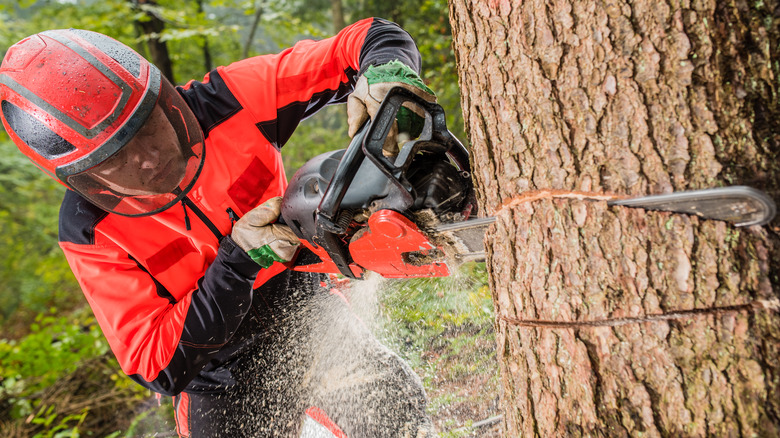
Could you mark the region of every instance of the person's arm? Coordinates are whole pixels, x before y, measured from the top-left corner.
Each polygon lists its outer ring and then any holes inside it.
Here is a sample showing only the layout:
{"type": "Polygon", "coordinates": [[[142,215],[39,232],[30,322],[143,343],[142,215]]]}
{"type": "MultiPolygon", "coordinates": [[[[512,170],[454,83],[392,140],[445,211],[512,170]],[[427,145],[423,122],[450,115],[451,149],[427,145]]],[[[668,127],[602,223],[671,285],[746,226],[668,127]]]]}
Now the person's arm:
{"type": "Polygon", "coordinates": [[[253,283],[260,268],[230,237],[224,237],[215,259],[201,277],[192,279],[192,290],[177,299],[124,250],[94,230],[105,214],[69,190],[63,205],[60,221],[60,245],[80,285],[111,348],[125,373],[146,387],[162,394],[173,395],[182,391],[216,353],[233,335],[251,306],[253,283]]]}
{"type": "Polygon", "coordinates": [[[181,392],[235,332],[251,305],[253,281],[260,267],[228,237],[225,237],[215,259],[202,277],[192,282],[197,288],[176,302],[168,291],[126,253],[119,248],[103,245],[99,248],[62,242],[61,246],[105,336],[125,373],[142,385],[160,394],[173,395],[181,392]]]}
{"type": "Polygon", "coordinates": [[[300,121],[310,116],[326,105],[345,102],[353,90],[358,76],[371,66],[381,65],[395,60],[419,72],[421,64],[420,54],[411,36],[396,24],[379,18],[369,18],[350,25],[334,36],[320,41],[303,40],[278,54],[253,57],[217,69],[218,74],[244,108],[252,113],[258,128],[277,148],[281,148],[290,137],[300,121]]]}

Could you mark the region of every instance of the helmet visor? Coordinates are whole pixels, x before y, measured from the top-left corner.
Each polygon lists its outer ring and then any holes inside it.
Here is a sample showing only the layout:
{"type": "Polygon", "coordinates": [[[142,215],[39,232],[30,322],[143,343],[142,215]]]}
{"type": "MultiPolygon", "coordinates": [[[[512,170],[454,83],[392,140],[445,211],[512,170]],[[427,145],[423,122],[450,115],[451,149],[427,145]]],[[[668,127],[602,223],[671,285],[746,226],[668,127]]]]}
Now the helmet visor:
{"type": "Polygon", "coordinates": [[[77,174],[67,177],[67,183],[75,190],[106,211],[127,216],[145,216],[165,210],[182,199],[193,185],[203,165],[204,152],[202,132],[194,116],[174,87],[169,82],[164,80],[156,103],[147,119],[129,141],[101,163],[77,174]]]}

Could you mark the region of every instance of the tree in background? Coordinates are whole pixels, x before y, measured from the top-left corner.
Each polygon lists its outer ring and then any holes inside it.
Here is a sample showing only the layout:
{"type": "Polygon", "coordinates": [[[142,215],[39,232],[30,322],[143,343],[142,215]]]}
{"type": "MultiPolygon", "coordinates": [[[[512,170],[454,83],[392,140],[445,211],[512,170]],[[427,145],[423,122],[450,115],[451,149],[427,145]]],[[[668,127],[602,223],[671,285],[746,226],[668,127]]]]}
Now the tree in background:
{"type": "Polygon", "coordinates": [[[622,193],[635,195],[738,184],[757,186],[778,200],[780,133],[778,126],[778,21],[774,2],[553,1],[451,0],[451,15],[465,117],[474,153],[475,176],[484,210],[500,217],[488,240],[489,269],[497,316],[497,336],[507,436],[780,436],[780,315],[777,311],[780,259],[777,220],[765,227],[738,228],[689,216],[607,207],[604,202],[547,199],[523,202],[523,192],[551,189],[622,193]],[[666,320],[649,322],[649,315],[665,315],[666,320]]]}
{"type": "MultiPolygon", "coordinates": [[[[149,60],[159,68],[163,76],[172,82],[174,81],[173,68],[166,42],[162,38],[162,33],[165,27],[165,22],[156,14],[157,4],[156,0],[128,0],[132,4],[134,9],[143,12],[136,15],[135,25],[137,26],[140,37],[145,40],[149,55],[149,60]]],[[[204,54],[206,58],[211,58],[207,51],[204,54]]],[[[199,9],[202,11],[202,3],[198,2],[199,9]]]]}

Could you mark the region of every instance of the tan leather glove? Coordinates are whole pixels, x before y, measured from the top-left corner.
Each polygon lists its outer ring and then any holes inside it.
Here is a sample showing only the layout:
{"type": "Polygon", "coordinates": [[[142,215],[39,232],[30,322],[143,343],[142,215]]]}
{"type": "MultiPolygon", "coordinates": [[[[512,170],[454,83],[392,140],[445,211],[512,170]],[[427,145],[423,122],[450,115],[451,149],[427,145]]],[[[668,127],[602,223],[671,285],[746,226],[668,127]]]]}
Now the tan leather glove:
{"type": "MultiPolygon", "coordinates": [[[[370,66],[359,78],[353,92],[348,98],[347,107],[349,136],[353,137],[367,119],[375,116],[381,103],[391,88],[398,86],[405,88],[429,102],[436,102],[436,97],[433,91],[427,87],[417,73],[409,67],[398,61],[394,61],[378,66],[370,66]]],[[[414,133],[416,124],[421,128],[424,115],[422,109],[412,104],[403,104],[407,110],[401,109],[385,141],[383,151],[386,156],[394,156],[398,154],[399,121],[401,124],[400,131],[410,133],[410,137],[416,137],[419,133],[414,133]]]]}
{"type": "Polygon", "coordinates": [[[282,198],[277,197],[270,199],[261,205],[251,210],[236,222],[232,230],[231,236],[235,243],[246,252],[256,262],[265,269],[275,262],[287,262],[293,259],[300,242],[288,226],[272,223],[279,217],[282,198]]]}

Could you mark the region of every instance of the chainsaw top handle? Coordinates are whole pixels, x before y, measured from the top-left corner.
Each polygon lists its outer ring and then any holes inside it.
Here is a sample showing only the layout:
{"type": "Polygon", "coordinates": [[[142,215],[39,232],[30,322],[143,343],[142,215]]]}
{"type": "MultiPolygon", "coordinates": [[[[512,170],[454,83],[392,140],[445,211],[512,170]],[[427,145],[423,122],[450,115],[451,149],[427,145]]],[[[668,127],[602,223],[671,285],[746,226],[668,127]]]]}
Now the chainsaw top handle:
{"type": "Polygon", "coordinates": [[[339,213],[341,202],[357,171],[366,157],[397,187],[402,198],[400,206],[396,199],[394,207],[400,210],[407,210],[414,202],[414,189],[406,177],[406,173],[417,152],[445,153],[460,171],[470,172],[469,153],[460,141],[447,129],[445,114],[441,106],[434,102],[429,102],[402,87],[395,87],[390,90],[381,104],[374,118],[366,123],[352,139],[319,205],[318,216],[324,217],[323,225],[335,232],[343,232],[340,226],[331,227],[336,220],[339,213]],[[425,113],[425,122],[421,133],[417,139],[406,143],[396,157],[386,157],[383,152],[384,143],[392,127],[399,109],[406,103],[414,104],[425,113]]]}
{"type": "Polygon", "coordinates": [[[367,157],[392,180],[401,182],[406,192],[411,192],[411,185],[405,180],[404,175],[416,153],[421,151],[447,153],[461,171],[470,171],[468,153],[464,146],[447,130],[445,114],[443,108],[435,102],[428,102],[405,88],[395,87],[387,94],[369,127],[361,148],[367,157]],[[404,146],[396,157],[388,157],[384,155],[383,148],[385,141],[402,106],[407,103],[411,103],[424,111],[425,115],[425,122],[422,132],[416,140],[404,146]]]}
{"type": "Polygon", "coordinates": [[[413,205],[416,194],[412,185],[405,176],[416,154],[423,152],[446,155],[460,171],[470,172],[469,155],[465,147],[447,128],[444,110],[437,103],[426,101],[412,92],[401,87],[395,87],[389,91],[373,119],[367,122],[352,139],[322,197],[316,216],[316,230],[315,242],[326,249],[343,275],[355,278],[349,267],[348,250],[340,238],[346,231],[348,224],[339,219],[342,213],[341,203],[358,170],[367,158],[380,170],[397,189],[392,197],[392,202],[385,200],[399,211],[405,211],[413,205]],[[405,143],[396,157],[386,157],[383,152],[383,146],[396,118],[398,112],[404,104],[415,106],[425,113],[425,122],[421,133],[415,140],[405,143]]]}

